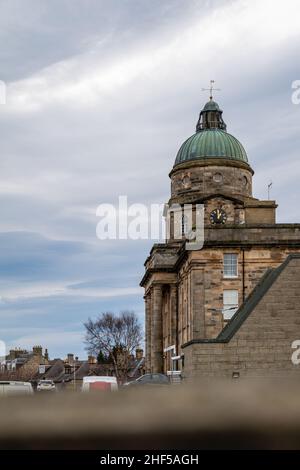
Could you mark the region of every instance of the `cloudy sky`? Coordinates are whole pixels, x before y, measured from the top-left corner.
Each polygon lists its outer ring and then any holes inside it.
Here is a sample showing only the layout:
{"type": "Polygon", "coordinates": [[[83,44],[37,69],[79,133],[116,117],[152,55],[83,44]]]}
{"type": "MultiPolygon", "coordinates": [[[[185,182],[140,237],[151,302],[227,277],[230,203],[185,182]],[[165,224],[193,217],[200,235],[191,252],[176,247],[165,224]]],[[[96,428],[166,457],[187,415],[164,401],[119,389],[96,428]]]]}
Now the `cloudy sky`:
{"type": "Polygon", "coordinates": [[[152,241],[99,241],[96,236],[96,207],[102,203],[117,204],[119,195],[127,195],[129,203],[159,203],[168,200],[170,185],[168,175],[180,144],[193,133],[199,112],[208,95],[200,90],[213,78],[221,90],[216,97],[223,109],[228,130],[244,144],[255,172],[254,195],[266,199],[268,181],[273,180],[272,197],[279,202],[278,222],[300,222],[300,154],[300,105],[292,104],[292,82],[300,78],[299,60],[300,42],[300,2],[296,0],[275,1],[271,0],[226,0],[0,0],[0,78],[7,86],[7,103],[0,105],[0,338],[9,346],[30,347],[37,342],[48,348],[51,357],[63,356],[70,351],[84,358],[83,321],[106,310],[134,309],[143,320],[143,292],[138,286],[152,241]]]}

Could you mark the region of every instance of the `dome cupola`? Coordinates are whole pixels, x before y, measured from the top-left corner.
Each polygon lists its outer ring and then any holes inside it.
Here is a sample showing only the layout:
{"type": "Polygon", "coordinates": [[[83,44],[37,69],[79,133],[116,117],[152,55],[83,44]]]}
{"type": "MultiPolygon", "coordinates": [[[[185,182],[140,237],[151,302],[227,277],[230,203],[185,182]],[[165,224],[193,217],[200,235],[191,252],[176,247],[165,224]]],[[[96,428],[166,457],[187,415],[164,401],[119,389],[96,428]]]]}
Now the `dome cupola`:
{"type": "Polygon", "coordinates": [[[204,107],[200,113],[199,119],[196,128],[196,133],[206,129],[221,129],[226,131],[226,125],[223,120],[222,115],[223,111],[220,109],[218,104],[211,97],[209,102],[206,103],[204,107]]]}
{"type": "Polygon", "coordinates": [[[182,144],[177,154],[174,166],[170,173],[171,183],[171,200],[176,203],[189,202],[220,194],[240,199],[252,197],[252,176],[254,172],[249,164],[246,152],[243,146],[236,137],[227,132],[227,127],[222,116],[223,112],[217,102],[213,100],[211,87],[210,99],[204,106],[200,113],[196,128],[196,132],[182,144]]]}
{"type": "Polygon", "coordinates": [[[223,159],[242,162],[248,164],[248,160],[246,152],[242,144],[232,135],[227,132],[227,127],[222,116],[223,112],[216,101],[214,101],[211,94],[209,101],[205,105],[201,111],[199,117],[196,127],[196,133],[189,137],[181,146],[178,152],[175,162],[174,167],[185,162],[207,159],[223,159]]]}

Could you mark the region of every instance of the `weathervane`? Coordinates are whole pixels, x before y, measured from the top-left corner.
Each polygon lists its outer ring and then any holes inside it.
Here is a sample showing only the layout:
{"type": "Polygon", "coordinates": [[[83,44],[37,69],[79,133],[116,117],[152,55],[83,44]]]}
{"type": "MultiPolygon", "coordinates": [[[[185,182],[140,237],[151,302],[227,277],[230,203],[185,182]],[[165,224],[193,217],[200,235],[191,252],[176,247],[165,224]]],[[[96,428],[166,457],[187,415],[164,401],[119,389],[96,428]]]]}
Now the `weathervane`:
{"type": "Polygon", "coordinates": [[[270,191],[272,187],[273,183],[271,179],[268,185],[268,200],[270,200],[270,191]]]}
{"type": "Polygon", "coordinates": [[[203,88],[202,87],[202,91],[209,91],[210,93],[210,100],[214,99],[213,98],[212,94],[214,90],[215,91],[219,91],[222,89],[214,88],[213,86],[215,82],[214,80],[210,80],[210,88],[207,89],[203,88]]]}

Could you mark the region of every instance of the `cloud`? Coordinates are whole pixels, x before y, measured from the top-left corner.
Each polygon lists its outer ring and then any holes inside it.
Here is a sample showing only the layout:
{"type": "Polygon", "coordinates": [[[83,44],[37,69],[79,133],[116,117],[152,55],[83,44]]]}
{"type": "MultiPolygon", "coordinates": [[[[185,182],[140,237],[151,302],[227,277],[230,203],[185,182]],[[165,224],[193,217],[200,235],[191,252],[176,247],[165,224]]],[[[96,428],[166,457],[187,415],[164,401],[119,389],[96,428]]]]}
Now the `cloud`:
{"type": "MultiPolygon", "coordinates": [[[[248,63],[254,55],[256,59],[256,67],[267,64],[263,51],[269,52],[270,48],[281,47],[288,41],[292,41],[298,37],[298,21],[297,14],[299,7],[297,0],[289,0],[289,8],[284,4],[269,0],[261,1],[255,0],[250,4],[244,1],[232,2],[203,17],[198,10],[189,23],[181,27],[179,35],[177,29],[173,28],[165,41],[161,41],[161,36],[137,42],[135,47],[123,52],[122,48],[110,57],[103,60],[103,48],[94,47],[92,55],[88,49],[79,55],[52,64],[24,80],[10,83],[8,89],[8,112],[24,112],[41,111],[46,107],[51,109],[55,106],[73,109],[96,108],[102,104],[107,107],[107,98],[113,100],[128,87],[135,86],[137,81],[157,83],[157,77],[170,76],[174,67],[178,75],[180,69],[194,62],[195,54],[202,52],[195,67],[202,65],[209,67],[209,62],[217,59],[220,53],[226,50],[227,60],[237,59],[242,63],[248,63]],[[256,55],[259,44],[260,54],[256,55]],[[255,39],[251,33],[255,29],[255,39]],[[268,21],[271,15],[272,21],[268,21]]],[[[141,99],[138,88],[136,93],[131,95],[131,102],[135,103],[136,96],[141,99]]],[[[152,95],[143,87],[142,99],[152,95]]],[[[267,56],[267,60],[272,63],[274,59],[267,56]]],[[[248,64],[246,72],[252,72],[248,64]]],[[[164,89],[164,84],[160,82],[160,89],[164,89]]]]}
{"type": "MultiPolygon", "coordinates": [[[[102,202],[117,204],[119,195],[127,195],[129,203],[165,202],[169,197],[169,173],[180,145],[193,132],[200,109],[208,95],[200,91],[213,77],[222,91],[216,96],[223,109],[228,131],[237,136],[245,146],[256,173],[254,181],[255,196],[265,198],[268,179],[275,181],[272,194],[279,202],[279,221],[297,221],[300,216],[298,203],[291,208],[291,200],[296,202],[300,196],[296,178],[299,171],[297,149],[300,144],[298,128],[300,107],[291,104],[291,82],[298,78],[299,22],[300,5],[296,0],[288,0],[284,3],[265,0],[205,1],[181,0],[141,2],[135,0],[75,2],[56,0],[50,2],[10,0],[1,3],[0,34],[0,59],[8,91],[8,105],[0,107],[0,197],[1,203],[0,234],[0,326],[7,328],[11,317],[22,328],[53,329],[56,324],[65,332],[74,331],[73,320],[80,332],[86,318],[107,309],[135,308],[142,320],[143,304],[142,293],[138,286],[151,242],[113,241],[100,242],[96,237],[96,208],[102,202]]],[[[80,340],[76,337],[73,349],[81,348],[80,340]]]]}
{"type": "MultiPolygon", "coordinates": [[[[6,350],[8,351],[13,348],[18,347],[22,349],[31,350],[33,346],[38,344],[47,345],[48,351],[59,351],[62,359],[69,353],[75,352],[73,350],[74,344],[83,345],[84,341],[84,333],[80,331],[66,331],[63,329],[35,328],[33,327],[29,329],[23,328],[20,332],[20,329],[16,329],[6,330],[6,334],[15,336],[13,340],[9,340],[6,345],[6,350]]],[[[80,352],[82,356],[86,354],[83,346],[80,346],[79,351],[76,351],[76,355],[80,352]]],[[[51,356],[50,358],[57,357],[55,356],[51,356]]]]}
{"type": "Polygon", "coordinates": [[[51,284],[43,282],[41,283],[31,283],[30,286],[25,286],[13,287],[10,291],[9,288],[1,298],[1,302],[8,303],[18,300],[18,301],[42,298],[47,300],[51,297],[71,296],[74,298],[82,297],[109,298],[122,297],[130,295],[139,295],[143,293],[139,287],[123,287],[117,288],[113,287],[104,289],[103,288],[91,289],[86,288],[84,289],[76,289],[76,295],[71,286],[61,285],[58,283],[51,284]]]}

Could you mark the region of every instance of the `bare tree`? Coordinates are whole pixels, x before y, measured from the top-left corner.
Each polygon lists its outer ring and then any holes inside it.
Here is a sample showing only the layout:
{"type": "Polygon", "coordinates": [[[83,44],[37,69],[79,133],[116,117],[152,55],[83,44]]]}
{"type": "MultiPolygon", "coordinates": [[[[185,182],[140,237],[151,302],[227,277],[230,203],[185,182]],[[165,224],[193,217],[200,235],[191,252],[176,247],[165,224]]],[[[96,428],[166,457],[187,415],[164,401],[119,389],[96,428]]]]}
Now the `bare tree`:
{"type": "Polygon", "coordinates": [[[117,315],[111,312],[104,312],[94,321],[90,319],[84,324],[86,331],[85,341],[87,346],[87,351],[91,354],[99,355],[100,351],[110,358],[114,366],[116,377],[121,381],[126,378],[130,363],[130,357],[140,345],[143,337],[140,323],[135,313],[131,311],[124,311],[117,315]]]}

